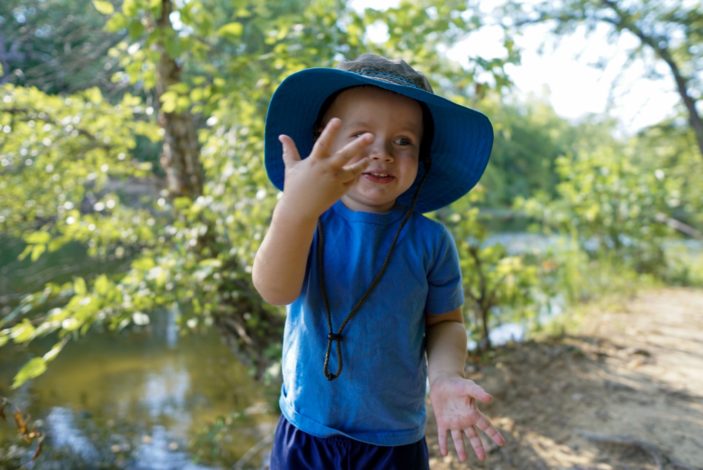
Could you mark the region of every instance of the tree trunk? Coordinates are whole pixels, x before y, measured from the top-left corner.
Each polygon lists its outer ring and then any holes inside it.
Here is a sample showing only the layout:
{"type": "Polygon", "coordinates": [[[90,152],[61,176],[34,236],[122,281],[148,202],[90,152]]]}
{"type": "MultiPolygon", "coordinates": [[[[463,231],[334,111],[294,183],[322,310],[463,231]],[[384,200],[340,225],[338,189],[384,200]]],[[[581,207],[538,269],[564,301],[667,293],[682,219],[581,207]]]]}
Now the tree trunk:
{"type": "Polygon", "coordinates": [[[703,158],[703,120],[698,112],[695,101],[688,91],[688,80],[682,75],[678,66],[667,49],[660,49],[654,48],[660,56],[669,67],[675,80],[677,90],[687,110],[689,123],[694,133],[698,146],[699,152],[703,158]]]}
{"type": "MultiPolygon", "coordinates": [[[[160,162],[166,174],[168,191],[172,197],[183,196],[194,198],[202,193],[203,185],[203,174],[199,158],[200,151],[194,119],[190,112],[184,111],[165,112],[160,108],[159,113],[159,124],[165,132],[163,147],[160,162]]],[[[162,0],[161,14],[156,25],[162,32],[162,39],[155,45],[160,53],[159,61],[157,65],[157,76],[156,91],[159,104],[163,95],[171,86],[180,82],[181,68],[165,49],[163,37],[174,33],[170,18],[173,8],[171,0],[162,0]]]]}
{"type": "Polygon", "coordinates": [[[478,347],[479,351],[484,352],[490,350],[492,346],[490,338],[488,322],[489,322],[489,315],[490,307],[486,308],[484,305],[478,304],[478,316],[480,316],[481,336],[478,347]]]}

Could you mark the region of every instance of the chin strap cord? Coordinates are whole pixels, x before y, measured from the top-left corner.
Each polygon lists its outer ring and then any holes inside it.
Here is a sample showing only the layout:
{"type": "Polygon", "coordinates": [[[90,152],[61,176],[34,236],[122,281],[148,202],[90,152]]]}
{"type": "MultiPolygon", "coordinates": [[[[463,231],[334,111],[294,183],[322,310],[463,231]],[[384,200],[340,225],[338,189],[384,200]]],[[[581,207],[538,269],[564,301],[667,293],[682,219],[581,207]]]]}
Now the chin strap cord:
{"type": "Polygon", "coordinates": [[[326,314],[328,330],[326,351],[324,358],[323,373],[330,382],[336,379],[342,374],[343,364],[341,345],[343,337],[343,330],[364,304],[379,283],[386,271],[402,230],[408,221],[413,211],[421,188],[426,176],[429,172],[429,159],[425,163],[425,170],[414,193],[411,203],[404,215],[396,231],[388,251],[381,267],[364,293],[344,319],[336,333],[332,325],[332,317],[329,300],[325,284],[324,263],[323,257],[324,251],[324,239],[322,222],[318,219],[317,230],[317,267],[319,282],[319,288],[321,292],[326,314]],[[333,373],[329,369],[330,357],[333,343],[336,343],[337,370],[333,373]]]}

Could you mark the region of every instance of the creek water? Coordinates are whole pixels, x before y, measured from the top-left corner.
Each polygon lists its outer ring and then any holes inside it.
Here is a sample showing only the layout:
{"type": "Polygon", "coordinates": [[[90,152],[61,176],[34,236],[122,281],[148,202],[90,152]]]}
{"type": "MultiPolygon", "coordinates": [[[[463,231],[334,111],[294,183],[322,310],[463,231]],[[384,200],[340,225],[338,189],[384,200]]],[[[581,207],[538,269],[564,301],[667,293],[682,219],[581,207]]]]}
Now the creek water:
{"type": "MultiPolygon", "coordinates": [[[[203,469],[231,467],[259,442],[271,434],[277,417],[268,411],[267,400],[274,393],[251,379],[242,365],[238,363],[216,333],[180,335],[172,312],[152,313],[150,325],[128,333],[92,335],[69,344],[42,376],[14,391],[9,389],[13,374],[31,356],[27,350],[3,348],[0,358],[0,394],[9,397],[13,406],[31,414],[47,438],[38,461],[31,463],[31,450],[8,444],[18,441],[14,424],[0,422],[0,451],[13,450],[14,462],[29,468],[203,469]]],[[[260,465],[254,457],[247,465],[240,461],[240,468],[255,468],[260,465]]],[[[50,345],[36,345],[37,353],[41,354],[50,345]]]]}

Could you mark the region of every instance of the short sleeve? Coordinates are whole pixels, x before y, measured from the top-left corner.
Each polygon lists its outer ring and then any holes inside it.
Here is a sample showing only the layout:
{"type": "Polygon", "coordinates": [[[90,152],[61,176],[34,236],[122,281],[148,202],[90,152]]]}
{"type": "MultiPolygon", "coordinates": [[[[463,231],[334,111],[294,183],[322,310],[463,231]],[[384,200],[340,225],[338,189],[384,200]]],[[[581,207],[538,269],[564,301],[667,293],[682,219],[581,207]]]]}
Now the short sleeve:
{"type": "Polygon", "coordinates": [[[442,314],[460,307],[464,302],[463,286],[458,254],[454,240],[447,228],[441,225],[435,245],[434,256],[428,272],[428,294],[425,309],[426,314],[442,314]]]}

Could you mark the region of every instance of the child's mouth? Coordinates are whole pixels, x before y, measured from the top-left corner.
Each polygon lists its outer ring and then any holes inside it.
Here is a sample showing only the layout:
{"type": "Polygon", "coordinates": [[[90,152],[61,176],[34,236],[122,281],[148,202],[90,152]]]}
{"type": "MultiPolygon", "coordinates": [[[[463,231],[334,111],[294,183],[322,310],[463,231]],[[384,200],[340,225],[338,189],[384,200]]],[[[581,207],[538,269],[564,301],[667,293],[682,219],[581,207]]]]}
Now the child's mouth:
{"type": "Polygon", "coordinates": [[[387,183],[391,182],[395,177],[385,172],[366,172],[362,175],[369,180],[376,183],[387,183]]]}

